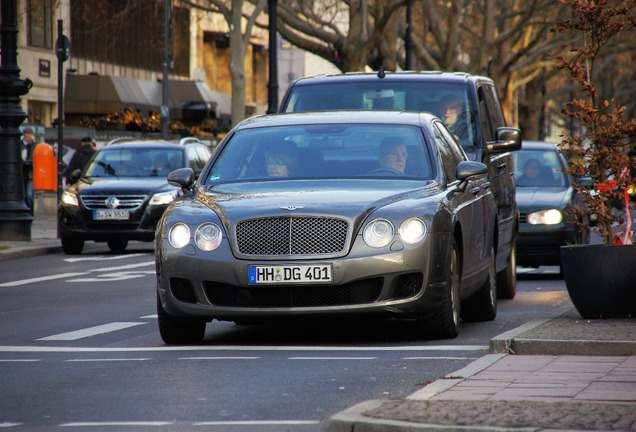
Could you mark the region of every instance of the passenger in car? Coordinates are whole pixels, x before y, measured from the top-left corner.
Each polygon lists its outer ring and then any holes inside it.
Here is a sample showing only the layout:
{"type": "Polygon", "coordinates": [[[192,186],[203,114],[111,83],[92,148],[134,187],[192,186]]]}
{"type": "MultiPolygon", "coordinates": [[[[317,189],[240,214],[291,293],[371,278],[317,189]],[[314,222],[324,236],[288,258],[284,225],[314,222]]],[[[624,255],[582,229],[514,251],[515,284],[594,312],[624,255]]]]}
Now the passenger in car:
{"type": "Polygon", "coordinates": [[[540,163],[539,160],[533,158],[526,161],[523,166],[523,173],[517,180],[517,186],[556,186],[554,176],[549,168],[540,163]]]}
{"type": "Polygon", "coordinates": [[[453,94],[448,94],[442,98],[441,105],[441,118],[458,141],[462,144],[468,137],[468,131],[465,111],[461,104],[459,97],[453,94]]]}
{"type": "Polygon", "coordinates": [[[281,144],[275,146],[266,153],[267,174],[272,177],[288,177],[295,174],[298,161],[290,146],[281,144]]]}
{"type": "Polygon", "coordinates": [[[382,140],[379,153],[378,160],[381,169],[398,171],[399,173],[404,174],[406,166],[407,157],[408,157],[406,145],[402,139],[397,137],[389,137],[382,140]]]}

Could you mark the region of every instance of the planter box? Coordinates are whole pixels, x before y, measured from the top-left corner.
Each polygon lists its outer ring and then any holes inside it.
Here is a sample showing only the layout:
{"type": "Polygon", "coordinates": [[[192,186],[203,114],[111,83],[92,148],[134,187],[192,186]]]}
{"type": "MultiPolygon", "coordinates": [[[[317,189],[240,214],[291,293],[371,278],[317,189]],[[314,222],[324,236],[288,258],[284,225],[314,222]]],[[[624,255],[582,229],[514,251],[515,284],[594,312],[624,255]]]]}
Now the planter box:
{"type": "Polygon", "coordinates": [[[636,316],[636,244],[630,245],[596,245],[562,246],[561,250],[563,274],[569,295],[574,305],[583,318],[590,319],[605,318],[625,316],[636,316]]]}

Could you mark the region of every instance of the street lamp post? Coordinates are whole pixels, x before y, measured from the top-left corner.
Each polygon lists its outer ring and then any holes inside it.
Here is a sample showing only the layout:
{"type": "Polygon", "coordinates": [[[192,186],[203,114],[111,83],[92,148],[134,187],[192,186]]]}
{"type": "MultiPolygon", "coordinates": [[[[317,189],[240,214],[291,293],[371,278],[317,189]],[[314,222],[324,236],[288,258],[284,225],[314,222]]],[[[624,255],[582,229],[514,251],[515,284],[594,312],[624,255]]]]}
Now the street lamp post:
{"type": "Polygon", "coordinates": [[[1,57],[0,76],[0,240],[11,241],[31,241],[31,225],[33,221],[33,215],[25,201],[26,194],[21,154],[20,136],[21,132],[19,126],[27,116],[20,104],[21,96],[27,94],[33,83],[28,79],[20,80],[20,70],[17,64],[17,43],[16,0],[2,0],[1,12],[2,20],[0,26],[1,57]]]}
{"type": "Polygon", "coordinates": [[[269,70],[268,93],[268,114],[276,113],[278,109],[278,78],[277,55],[278,48],[277,41],[277,0],[268,0],[269,26],[268,24],[269,38],[269,70]]]}

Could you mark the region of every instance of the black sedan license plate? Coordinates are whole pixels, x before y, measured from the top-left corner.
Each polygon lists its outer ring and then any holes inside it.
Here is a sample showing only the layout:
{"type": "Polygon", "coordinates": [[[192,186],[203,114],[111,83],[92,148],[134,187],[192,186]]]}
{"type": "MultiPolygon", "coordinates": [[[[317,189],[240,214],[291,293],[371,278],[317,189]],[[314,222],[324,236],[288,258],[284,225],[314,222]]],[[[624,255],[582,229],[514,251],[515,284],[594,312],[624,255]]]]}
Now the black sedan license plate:
{"type": "Polygon", "coordinates": [[[126,210],[95,210],[93,213],[93,220],[130,220],[130,212],[126,210]]]}
{"type": "Polygon", "coordinates": [[[332,282],[332,269],[331,265],[300,265],[296,266],[249,266],[248,272],[249,276],[249,283],[260,284],[272,284],[315,283],[328,283],[332,282]]]}

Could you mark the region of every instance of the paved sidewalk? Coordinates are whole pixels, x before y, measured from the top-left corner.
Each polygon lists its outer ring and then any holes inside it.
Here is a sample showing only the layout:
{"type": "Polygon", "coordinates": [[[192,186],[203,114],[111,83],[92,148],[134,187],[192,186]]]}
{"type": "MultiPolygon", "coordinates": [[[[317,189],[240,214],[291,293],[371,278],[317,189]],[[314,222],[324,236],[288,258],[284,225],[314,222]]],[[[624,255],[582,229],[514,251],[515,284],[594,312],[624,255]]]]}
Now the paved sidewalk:
{"type": "Polygon", "coordinates": [[[636,431],[636,318],[597,320],[585,320],[573,309],[553,319],[531,323],[491,340],[491,354],[481,358],[466,367],[428,385],[406,398],[395,400],[373,400],[359,404],[332,417],[329,430],[333,432],[470,431],[636,431]]]}
{"type": "Polygon", "coordinates": [[[57,252],[61,251],[61,243],[57,236],[57,216],[54,214],[43,214],[41,215],[36,215],[31,225],[31,241],[0,241],[0,260],[11,259],[57,252]]]}

